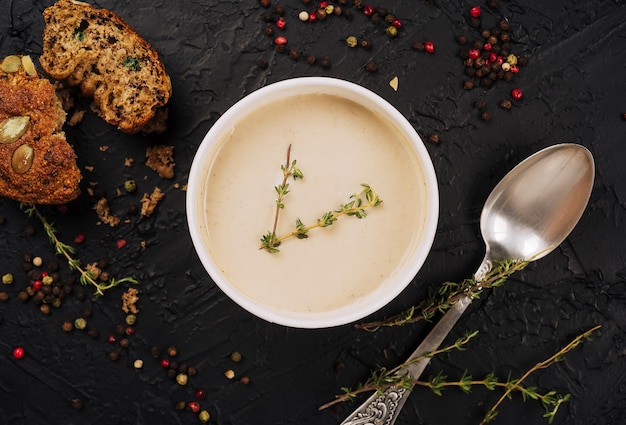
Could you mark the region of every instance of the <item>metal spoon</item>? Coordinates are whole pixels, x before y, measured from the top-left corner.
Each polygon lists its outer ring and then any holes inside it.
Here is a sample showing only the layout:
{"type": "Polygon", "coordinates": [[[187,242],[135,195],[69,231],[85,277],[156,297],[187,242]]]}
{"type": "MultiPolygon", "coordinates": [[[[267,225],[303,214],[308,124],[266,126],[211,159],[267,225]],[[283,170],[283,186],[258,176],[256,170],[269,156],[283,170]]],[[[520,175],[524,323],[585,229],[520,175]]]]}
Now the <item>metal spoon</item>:
{"type": "MultiPolygon", "coordinates": [[[[539,151],[520,163],[503,178],[493,190],[486,201],[480,219],[481,232],[486,245],[486,254],[474,277],[479,283],[492,268],[492,261],[510,258],[528,260],[536,260],[548,254],[564,241],[579,220],[588,202],[594,181],[595,169],[592,155],[586,148],[575,144],[559,144],[539,151]]],[[[397,386],[390,386],[382,393],[375,393],[347,418],[341,425],[393,425],[411,390],[397,386]]],[[[407,360],[408,365],[399,373],[407,374],[413,379],[418,379],[428,363],[430,358],[411,363],[414,359],[437,349],[471,302],[470,297],[464,297],[451,307],[414,352],[407,360]]]]}

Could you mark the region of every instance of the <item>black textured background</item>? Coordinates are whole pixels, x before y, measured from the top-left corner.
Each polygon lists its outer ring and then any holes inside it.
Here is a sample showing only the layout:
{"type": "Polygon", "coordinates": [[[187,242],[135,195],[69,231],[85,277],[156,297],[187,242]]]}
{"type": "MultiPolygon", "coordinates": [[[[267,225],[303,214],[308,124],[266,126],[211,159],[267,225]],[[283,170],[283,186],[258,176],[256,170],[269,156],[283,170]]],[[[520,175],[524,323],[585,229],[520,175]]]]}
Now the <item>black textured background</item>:
{"type": "MultiPolygon", "coordinates": [[[[238,99],[267,84],[295,76],[324,75],[353,81],[385,97],[405,115],[424,139],[438,132],[440,144],[426,142],[439,180],[442,208],[436,239],[427,263],[404,293],[371,319],[393,314],[424,298],[427,286],[470,276],[482,258],[484,248],[478,226],[481,207],[490,190],[507,171],[531,153],[560,141],[586,145],[595,156],[597,172],[589,207],[573,233],[560,248],[473,304],[449,337],[449,342],[470,330],[481,331],[466,350],[436,358],[426,371],[458,378],[464,370],[477,377],[493,371],[501,377],[516,376],[551,355],[577,335],[598,324],[603,328],[588,342],[566,355],[565,361],[531,376],[526,384],[573,395],[556,416],[554,424],[599,425],[622,424],[626,413],[626,285],[625,281],[626,197],[626,9],[623,1],[560,1],[501,0],[495,12],[483,2],[414,0],[372,3],[385,6],[405,24],[395,40],[356,11],[352,22],[338,17],[311,25],[298,22],[296,13],[305,8],[299,0],[285,1],[289,46],[332,60],[329,70],[273,52],[272,39],[263,34],[262,8],[256,0],[123,0],[102,0],[95,3],[119,14],[158,50],[174,83],[168,132],[158,137],[124,136],[88,112],[80,126],[66,129],[84,174],[83,189],[92,186],[105,193],[114,213],[127,221],[115,228],[96,224],[94,201],[86,192],[63,213],[55,208],[42,208],[67,243],[79,232],[87,236],[77,253],[84,263],[106,259],[113,277],[133,276],[140,281],[140,312],[135,334],[117,362],[109,361],[107,337],[124,318],[119,300],[124,288],[112,289],[104,298],[81,301],[71,297],[46,317],[34,303],[20,303],[16,294],[30,283],[22,269],[22,253],[30,252],[52,262],[55,255],[39,222],[21,212],[16,202],[0,199],[0,273],[14,273],[15,284],[1,289],[9,293],[9,301],[0,305],[0,424],[165,424],[200,423],[191,411],[176,412],[175,402],[195,400],[195,389],[204,388],[209,396],[201,402],[215,424],[338,424],[357,403],[321,412],[316,409],[346,386],[355,387],[378,365],[393,366],[411,352],[430,327],[424,324],[369,333],[346,326],[322,330],[297,330],[267,323],[240,309],[211,282],[194,253],[186,223],[184,186],[194,154],[208,128],[238,99]],[[529,61],[512,83],[499,82],[489,89],[463,90],[464,70],[455,36],[464,31],[472,40],[480,36],[468,25],[467,12],[474,4],[482,6],[484,26],[491,27],[501,18],[510,19],[514,53],[528,55],[529,61]],[[163,349],[174,344],[179,352],[175,360],[199,367],[187,388],[176,385],[149,352],[155,344],[163,349]],[[176,174],[173,180],[162,180],[144,165],[145,147],[161,143],[175,146],[176,174]],[[128,215],[128,206],[157,185],[167,194],[151,218],[128,215]],[[101,331],[97,341],[80,332],[64,333],[60,325],[81,315],[86,305],[94,309],[88,323],[101,331]],[[497,106],[513,87],[522,87],[525,96],[506,112],[497,106]],[[348,49],[343,41],[349,35],[371,38],[373,50],[348,49]],[[479,119],[473,102],[483,98],[494,119],[487,124],[479,119]],[[414,41],[434,41],[435,55],[410,50],[414,41]],[[139,182],[136,194],[115,194],[128,177],[139,182]],[[252,380],[248,387],[223,376],[228,368],[252,380]],[[14,347],[23,346],[27,356],[17,361],[11,354],[14,347]],[[378,64],[378,72],[367,73],[363,65],[371,58],[378,64]],[[241,352],[244,360],[235,364],[228,358],[232,350],[241,352]],[[72,409],[71,398],[83,399],[82,411],[72,409]],[[395,75],[400,79],[397,92],[387,84],[395,75]],[[140,371],[131,366],[137,357],[146,362],[140,371]],[[116,240],[124,238],[129,245],[117,250],[116,240]],[[135,158],[134,167],[124,167],[124,158],[135,158]],[[267,70],[256,66],[261,57],[269,63],[267,70]],[[28,225],[36,229],[35,235],[25,235],[28,225]]],[[[414,391],[397,424],[476,424],[501,393],[475,388],[470,395],[449,388],[439,397],[424,389],[414,391]]],[[[1,0],[0,5],[0,54],[41,54],[42,12],[52,1],[1,0]]],[[[540,403],[515,396],[502,405],[496,424],[546,424],[540,403]]],[[[61,276],[68,277],[67,265],[61,262],[61,276]]],[[[325,125],[312,116],[310,126],[325,125]]]]}

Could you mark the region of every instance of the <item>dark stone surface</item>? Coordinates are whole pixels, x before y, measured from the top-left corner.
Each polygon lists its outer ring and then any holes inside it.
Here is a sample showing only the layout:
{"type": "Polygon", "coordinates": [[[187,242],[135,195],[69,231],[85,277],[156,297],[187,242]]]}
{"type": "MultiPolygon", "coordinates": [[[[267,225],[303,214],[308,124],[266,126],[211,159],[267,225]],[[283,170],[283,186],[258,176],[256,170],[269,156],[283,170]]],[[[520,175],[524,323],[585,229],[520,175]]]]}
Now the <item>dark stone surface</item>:
{"type": "MultiPolygon", "coordinates": [[[[441,136],[438,144],[427,143],[440,184],[441,216],[433,250],[409,289],[370,319],[391,315],[425,298],[427,286],[471,276],[484,254],[478,223],[483,202],[496,182],[517,163],[540,148],[565,141],[586,145],[595,156],[597,175],[590,203],[578,226],[558,250],[514,276],[504,287],[489,291],[473,304],[450,335],[449,342],[471,330],[481,331],[466,350],[434,359],[425,374],[443,373],[455,380],[466,370],[477,378],[491,371],[502,377],[517,377],[589,328],[602,325],[593,338],[566,355],[564,361],[530,376],[526,384],[572,396],[561,408],[553,424],[604,425],[623,423],[626,407],[626,250],[626,167],[626,102],[626,9],[623,1],[500,1],[496,11],[483,4],[483,25],[490,28],[503,17],[511,21],[511,52],[530,58],[513,82],[497,81],[490,89],[463,90],[464,66],[454,37],[463,32],[473,41],[481,35],[468,24],[469,2],[398,1],[386,7],[405,24],[395,40],[354,9],[354,20],[335,17],[308,25],[297,20],[297,13],[304,7],[300,1],[285,1],[289,47],[331,60],[328,70],[273,51],[272,38],[264,35],[263,9],[257,1],[187,0],[183,1],[103,0],[96,4],[116,12],[157,49],[173,79],[169,131],[157,137],[123,135],[88,112],[79,126],[66,129],[84,174],[84,194],[63,213],[56,208],[41,208],[67,243],[78,233],[85,233],[86,241],[77,250],[84,264],[106,258],[112,277],[132,276],[140,281],[140,313],[128,349],[107,343],[107,338],[124,319],[120,298],[124,288],[115,288],[99,299],[69,297],[47,317],[32,302],[20,303],[17,293],[30,283],[22,267],[22,252],[42,256],[45,266],[56,257],[38,220],[28,218],[14,201],[0,199],[0,213],[6,220],[0,227],[0,273],[14,273],[15,283],[1,288],[11,298],[0,306],[0,424],[176,424],[200,422],[192,412],[175,410],[177,401],[194,401],[196,389],[203,388],[209,397],[199,402],[217,424],[338,424],[357,403],[319,412],[318,406],[333,399],[343,386],[356,387],[377,365],[394,366],[406,357],[429,330],[428,323],[367,333],[345,326],[322,330],[291,329],[267,323],[240,309],[213,284],[196,257],[186,226],[184,186],[196,148],[209,128],[238,99],[267,84],[295,76],[322,75],[346,79],[373,90],[396,106],[426,141],[433,132],[441,136]],[[174,180],[162,180],[144,165],[145,147],[159,143],[175,145],[176,173],[174,180]],[[174,360],[199,368],[186,387],[177,385],[150,354],[152,345],[164,350],[174,344],[179,350],[174,360]],[[103,191],[122,224],[115,228],[98,224],[88,187],[103,191]],[[128,215],[128,208],[157,185],[167,194],[152,217],[128,215]],[[94,310],[87,322],[101,333],[95,341],[82,331],[62,332],[62,322],[81,316],[86,305],[94,310]],[[349,35],[371,39],[372,50],[349,49],[343,41],[349,35]],[[517,86],[525,95],[508,112],[497,107],[517,86]],[[434,41],[436,54],[412,51],[414,41],[434,41]],[[116,194],[128,177],[138,181],[137,193],[116,194]],[[480,98],[493,118],[486,124],[473,105],[480,98]],[[21,345],[27,354],[19,361],[10,353],[21,345]],[[232,350],[241,352],[244,360],[234,364],[229,357],[232,350]],[[114,348],[121,352],[118,361],[110,361],[107,353],[114,348]],[[369,74],[363,67],[372,59],[379,70],[369,74]],[[400,79],[397,92],[387,84],[395,75],[400,79]],[[80,397],[84,407],[77,412],[70,402],[80,397]],[[237,372],[234,381],[223,377],[228,368],[237,372]],[[142,370],[133,369],[134,359],[144,359],[142,370]],[[244,374],[252,380],[247,386],[237,381],[244,374]],[[116,247],[118,238],[129,242],[122,250],[116,247]],[[259,58],[269,62],[266,70],[257,66],[259,58]],[[134,158],[134,166],[124,167],[124,158],[134,158]],[[35,235],[24,234],[28,225],[35,226],[35,235]]],[[[440,397],[423,388],[414,392],[396,424],[476,424],[502,393],[476,388],[468,395],[450,387],[440,397]]],[[[52,0],[0,2],[0,54],[41,54],[42,12],[52,0]]],[[[515,395],[501,405],[496,424],[545,424],[541,403],[515,395]]],[[[58,257],[63,282],[71,276],[66,263],[58,257]]]]}

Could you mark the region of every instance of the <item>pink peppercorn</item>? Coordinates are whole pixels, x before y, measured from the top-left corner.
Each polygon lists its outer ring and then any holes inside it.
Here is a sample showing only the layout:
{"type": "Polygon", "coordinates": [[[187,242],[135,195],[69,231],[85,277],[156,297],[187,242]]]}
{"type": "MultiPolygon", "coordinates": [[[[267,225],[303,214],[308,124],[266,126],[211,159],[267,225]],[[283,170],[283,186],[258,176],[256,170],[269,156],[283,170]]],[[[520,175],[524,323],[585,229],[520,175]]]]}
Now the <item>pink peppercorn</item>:
{"type": "Polygon", "coordinates": [[[470,9],[470,16],[474,18],[478,18],[481,14],[481,9],[479,6],[475,6],[470,9]]]}
{"type": "Polygon", "coordinates": [[[394,19],[391,23],[391,25],[398,29],[402,28],[402,22],[400,20],[396,19],[394,19]]]}
{"type": "Polygon", "coordinates": [[[284,18],[280,17],[276,22],[276,26],[280,29],[284,29],[286,26],[286,20],[285,22],[284,18]]]}
{"type": "Polygon", "coordinates": [[[287,44],[287,40],[286,37],[280,36],[279,36],[275,38],[275,44],[279,45],[283,45],[287,44]]]}
{"type": "Polygon", "coordinates": [[[514,99],[518,100],[522,98],[523,94],[522,90],[518,88],[516,88],[512,90],[511,95],[514,99]]]}
{"type": "Polygon", "coordinates": [[[25,354],[25,352],[23,348],[21,347],[17,347],[13,350],[13,354],[14,358],[19,359],[23,358],[25,354]]]}
{"type": "Polygon", "coordinates": [[[363,8],[363,11],[366,16],[372,16],[374,13],[374,7],[370,5],[368,5],[363,8]]]}
{"type": "Polygon", "coordinates": [[[468,53],[468,55],[470,59],[474,60],[478,59],[479,56],[480,58],[480,51],[477,49],[470,49],[468,53]]]}
{"type": "Polygon", "coordinates": [[[434,43],[429,41],[428,41],[424,43],[424,50],[429,53],[434,53],[435,49],[434,43]]]}

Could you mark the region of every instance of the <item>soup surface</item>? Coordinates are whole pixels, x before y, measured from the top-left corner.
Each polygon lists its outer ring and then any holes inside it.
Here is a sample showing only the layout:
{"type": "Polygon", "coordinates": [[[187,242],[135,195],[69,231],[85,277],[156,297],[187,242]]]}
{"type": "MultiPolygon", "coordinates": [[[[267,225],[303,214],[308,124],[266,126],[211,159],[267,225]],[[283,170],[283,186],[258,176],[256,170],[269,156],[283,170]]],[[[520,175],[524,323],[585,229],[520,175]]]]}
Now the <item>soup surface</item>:
{"type": "Polygon", "coordinates": [[[412,254],[420,239],[425,222],[426,189],[422,168],[408,140],[390,123],[353,101],[329,94],[306,94],[273,101],[243,117],[224,138],[209,171],[204,196],[207,243],[218,267],[233,284],[250,297],[271,308],[293,312],[327,312],[352,303],[384,284],[412,254]],[[284,209],[280,210],[276,234],[280,236],[294,230],[297,218],[305,225],[314,224],[323,214],[349,202],[351,195],[360,192],[362,183],[368,183],[383,201],[381,205],[368,208],[366,218],[342,216],[330,227],[312,229],[307,239],[288,238],[282,242],[276,254],[260,249],[262,236],[273,228],[277,194],[274,188],[282,183],[281,165],[285,164],[288,146],[291,145],[291,160],[295,160],[304,177],[296,180],[289,179],[289,192],[284,199],[284,209]]]}

